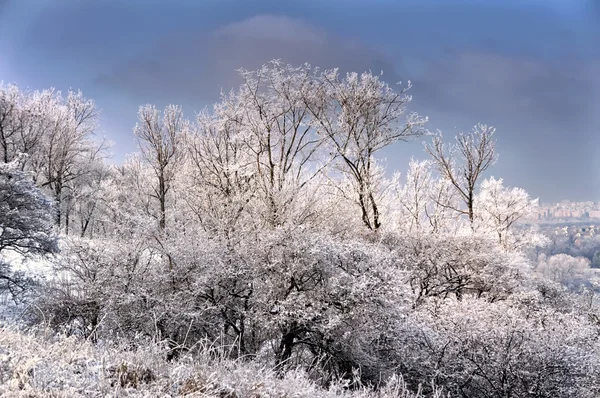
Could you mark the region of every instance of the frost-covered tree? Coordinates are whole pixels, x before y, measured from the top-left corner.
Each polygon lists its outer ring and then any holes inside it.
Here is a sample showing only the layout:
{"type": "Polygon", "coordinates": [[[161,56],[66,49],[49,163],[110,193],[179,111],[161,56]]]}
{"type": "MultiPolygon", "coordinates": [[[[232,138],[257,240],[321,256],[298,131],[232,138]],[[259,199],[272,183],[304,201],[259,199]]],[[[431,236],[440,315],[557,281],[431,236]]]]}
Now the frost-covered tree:
{"type": "Polygon", "coordinates": [[[108,203],[107,199],[109,195],[107,191],[112,169],[105,163],[103,158],[88,159],[87,170],[86,174],[79,176],[70,186],[67,204],[65,212],[66,233],[75,232],[82,237],[86,235],[92,237],[98,230],[99,221],[104,217],[103,211],[108,203]],[[74,224],[71,220],[75,220],[74,224]]]}
{"type": "Polygon", "coordinates": [[[496,235],[500,245],[507,249],[519,249],[531,244],[543,244],[543,238],[533,230],[518,225],[519,221],[531,214],[537,205],[539,201],[530,199],[526,191],[520,188],[508,188],[503,185],[503,180],[490,177],[482,182],[475,200],[475,210],[477,222],[484,232],[488,231],[496,235]]]}
{"type": "Polygon", "coordinates": [[[494,136],[495,131],[493,127],[481,124],[477,124],[470,133],[460,133],[455,137],[456,143],[451,145],[443,143],[441,133],[434,137],[431,143],[425,145],[425,149],[431,156],[440,174],[452,183],[465,207],[453,209],[456,211],[467,216],[472,225],[475,220],[475,205],[477,184],[482,175],[497,159],[494,136]]]}
{"type": "Polygon", "coordinates": [[[189,163],[187,168],[188,186],[184,193],[185,201],[203,228],[208,232],[229,237],[234,234],[241,221],[249,222],[244,216],[248,213],[248,209],[251,205],[250,201],[256,197],[256,181],[254,169],[254,162],[247,150],[246,143],[241,138],[237,123],[231,121],[224,117],[219,117],[219,109],[216,109],[217,115],[199,114],[188,138],[187,146],[189,163]]]}
{"type": "Polygon", "coordinates": [[[36,187],[28,173],[20,171],[20,157],[9,163],[0,163],[0,225],[0,289],[7,289],[14,294],[23,289],[24,280],[18,275],[12,273],[5,257],[7,253],[12,252],[25,257],[43,255],[57,251],[57,240],[54,232],[52,219],[53,211],[52,202],[36,187]]]}
{"type": "Polygon", "coordinates": [[[39,149],[45,130],[50,126],[48,116],[54,104],[55,90],[38,91],[30,93],[20,90],[16,85],[10,84],[6,85],[0,82],[0,140],[1,160],[5,163],[11,162],[22,153],[29,155],[25,162],[21,158],[21,167],[25,168],[27,164],[36,163],[35,151],[39,149]]]}
{"type": "Polygon", "coordinates": [[[53,127],[52,116],[57,110],[59,93],[53,89],[31,92],[22,91],[15,85],[0,84],[0,148],[2,152],[2,160],[5,164],[17,158],[21,153],[28,155],[26,159],[21,159],[21,168],[36,171],[36,175],[41,170],[40,166],[46,157],[43,150],[43,143],[49,132],[53,127]]]}
{"type": "Polygon", "coordinates": [[[262,201],[271,226],[278,226],[294,219],[302,219],[302,213],[310,210],[309,203],[301,200],[304,189],[310,181],[318,175],[328,163],[330,157],[320,150],[324,141],[315,129],[315,122],[309,107],[315,102],[313,70],[309,66],[293,67],[274,60],[256,71],[239,70],[244,81],[239,90],[230,96],[225,96],[218,112],[219,117],[225,117],[228,123],[235,123],[234,127],[241,133],[236,137],[245,143],[246,149],[253,166],[253,175],[256,181],[258,198],[262,201]]]}
{"type": "Polygon", "coordinates": [[[39,177],[38,184],[50,190],[57,204],[56,209],[56,224],[68,230],[68,224],[65,211],[69,204],[71,186],[74,181],[87,173],[88,169],[88,159],[96,157],[98,153],[103,151],[105,147],[103,143],[97,144],[92,139],[92,135],[95,129],[97,114],[94,102],[85,98],[81,92],[69,91],[66,98],[62,97],[60,92],[56,93],[53,106],[48,109],[46,117],[50,119],[50,126],[43,136],[41,145],[43,157],[39,160],[36,166],[39,177]]]}
{"type": "Polygon", "coordinates": [[[549,278],[550,280],[570,286],[576,286],[587,280],[591,279],[590,262],[588,259],[581,257],[574,257],[567,254],[559,254],[548,256],[541,254],[536,265],[536,271],[541,274],[549,278]]]}
{"type": "Polygon", "coordinates": [[[416,237],[431,233],[439,234],[449,232],[459,227],[455,220],[455,212],[451,209],[457,206],[457,196],[452,186],[447,179],[434,177],[432,171],[432,161],[418,161],[411,159],[406,175],[404,184],[399,186],[396,193],[394,221],[397,225],[395,229],[411,236],[416,237]]]}
{"type": "Polygon", "coordinates": [[[340,170],[349,175],[352,181],[352,195],[359,208],[364,225],[371,230],[377,230],[382,223],[377,196],[379,188],[375,182],[378,171],[374,155],[382,149],[398,141],[425,134],[424,124],[428,120],[406,110],[412,98],[405,93],[411,86],[410,81],[407,87],[396,91],[378,76],[368,72],[360,74],[350,72],[344,77],[340,77],[337,68],[322,73],[313,85],[319,99],[310,108],[318,123],[320,133],[325,137],[330,151],[339,159],[340,170]]]}
{"type": "Polygon", "coordinates": [[[83,180],[90,169],[90,164],[104,157],[105,143],[94,142],[92,138],[95,129],[97,114],[94,102],[85,98],[80,91],[69,91],[66,97],[54,89],[31,92],[22,91],[14,85],[5,86],[0,84],[0,147],[3,163],[10,162],[22,153],[28,155],[20,164],[21,169],[32,171],[35,183],[53,196],[56,203],[56,222],[68,235],[70,220],[70,211],[75,205],[73,199],[78,181],[83,180]]]}
{"type": "Polygon", "coordinates": [[[183,155],[181,145],[183,135],[189,123],[184,118],[182,109],[174,105],[167,106],[162,113],[154,106],[150,105],[140,107],[138,114],[138,122],[134,129],[142,155],[153,171],[156,181],[153,187],[153,197],[158,201],[159,209],[157,218],[160,230],[164,230],[166,225],[167,196],[171,190],[178,164],[179,166],[183,155]]]}
{"type": "Polygon", "coordinates": [[[15,85],[5,85],[0,82],[0,148],[2,151],[1,159],[5,163],[12,161],[17,152],[15,148],[16,144],[16,137],[19,133],[21,126],[24,101],[22,95],[19,90],[15,85]]]}

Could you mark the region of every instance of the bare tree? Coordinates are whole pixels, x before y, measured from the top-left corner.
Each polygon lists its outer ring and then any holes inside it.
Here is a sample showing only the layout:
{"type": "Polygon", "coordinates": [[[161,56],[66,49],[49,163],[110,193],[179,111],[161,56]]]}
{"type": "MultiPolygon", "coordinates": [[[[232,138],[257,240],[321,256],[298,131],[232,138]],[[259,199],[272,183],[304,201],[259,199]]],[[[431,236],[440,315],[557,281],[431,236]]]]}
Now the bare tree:
{"type": "Polygon", "coordinates": [[[496,161],[495,142],[493,136],[496,128],[478,123],[469,134],[461,133],[455,137],[456,143],[449,146],[443,143],[441,133],[434,137],[431,143],[425,145],[425,149],[431,156],[442,177],[447,178],[457,191],[466,209],[454,208],[455,211],[468,216],[469,220],[473,225],[475,217],[474,211],[475,191],[478,181],[483,173],[496,161]]]}
{"type": "Polygon", "coordinates": [[[246,144],[239,137],[240,133],[236,127],[236,123],[202,113],[199,114],[187,144],[187,150],[189,154],[191,184],[190,189],[186,190],[186,202],[198,219],[203,229],[211,233],[224,232],[227,236],[234,231],[235,227],[251,199],[255,196],[256,182],[253,171],[254,161],[248,154],[246,144]]]}
{"type": "Polygon", "coordinates": [[[88,172],[87,159],[96,156],[105,150],[106,146],[104,142],[97,144],[92,139],[96,125],[97,115],[94,101],[86,99],[80,91],[70,91],[65,99],[58,91],[45,109],[43,122],[47,127],[41,143],[42,155],[37,160],[37,164],[32,165],[42,179],[37,182],[42,187],[46,187],[51,191],[56,202],[56,222],[61,228],[64,222],[66,231],[68,234],[68,223],[64,213],[70,199],[69,191],[73,182],[88,172]]]}
{"type": "Polygon", "coordinates": [[[322,73],[313,89],[321,95],[322,101],[310,107],[318,122],[319,128],[327,138],[333,153],[341,160],[341,171],[350,175],[353,182],[355,200],[360,208],[362,220],[369,229],[376,230],[381,226],[380,210],[376,198],[376,185],[375,178],[377,170],[374,156],[376,152],[393,143],[424,134],[426,130],[422,127],[428,119],[420,117],[415,113],[407,113],[406,105],[413,99],[405,93],[411,86],[409,81],[408,86],[397,92],[377,76],[370,73],[350,73],[340,79],[337,69],[322,73]]]}
{"type": "Polygon", "coordinates": [[[21,94],[16,86],[12,85],[5,86],[0,83],[0,148],[2,151],[2,161],[5,163],[9,163],[16,154],[12,147],[14,146],[13,138],[17,133],[18,127],[19,125],[18,120],[21,112],[19,108],[22,104],[22,98],[21,94]]]}
{"type": "Polygon", "coordinates": [[[184,118],[181,107],[173,105],[167,106],[162,115],[156,107],[151,105],[141,106],[138,113],[138,122],[134,129],[142,155],[151,167],[155,175],[157,183],[153,190],[153,197],[159,201],[159,229],[164,231],[166,224],[166,209],[167,195],[170,191],[176,170],[182,155],[180,146],[184,131],[187,127],[187,122],[184,118]]]}
{"type": "Polygon", "coordinates": [[[4,85],[0,84],[0,146],[1,160],[5,163],[11,162],[22,153],[29,155],[21,162],[20,166],[24,169],[39,160],[41,151],[37,151],[40,147],[43,136],[51,128],[49,115],[55,110],[57,94],[54,89],[38,91],[32,93],[24,92],[14,85],[4,85]]]}
{"type": "Polygon", "coordinates": [[[238,129],[246,132],[244,139],[254,161],[256,171],[255,175],[259,185],[261,196],[268,210],[269,223],[273,225],[281,225],[291,212],[291,208],[297,203],[302,191],[310,181],[322,171],[328,160],[319,158],[323,139],[317,134],[309,107],[314,99],[314,92],[311,85],[313,75],[310,66],[292,67],[276,60],[254,72],[239,70],[244,82],[233,98],[225,98],[224,104],[228,114],[227,118],[238,121],[238,129]]]}
{"type": "Polygon", "coordinates": [[[425,237],[426,235],[446,233],[456,227],[454,220],[455,212],[451,209],[456,202],[456,194],[454,189],[446,179],[434,178],[432,174],[433,162],[429,160],[423,161],[418,161],[411,159],[405,178],[405,184],[398,189],[395,203],[397,207],[396,213],[399,230],[403,231],[407,236],[418,237],[425,237]]]}

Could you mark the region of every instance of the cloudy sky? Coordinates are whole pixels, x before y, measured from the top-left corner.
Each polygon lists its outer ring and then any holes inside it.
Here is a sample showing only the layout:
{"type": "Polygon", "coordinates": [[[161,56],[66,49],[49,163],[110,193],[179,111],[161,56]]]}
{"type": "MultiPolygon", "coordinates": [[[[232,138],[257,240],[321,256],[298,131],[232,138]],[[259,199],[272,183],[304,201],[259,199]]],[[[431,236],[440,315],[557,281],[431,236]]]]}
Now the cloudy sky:
{"type": "MultiPolygon", "coordinates": [[[[100,133],[115,141],[114,154],[117,161],[135,149],[132,132],[139,104],[182,104],[189,115],[217,101],[221,89],[228,90],[239,83],[235,70],[241,66],[251,70],[276,57],[294,65],[307,62],[322,68],[340,67],[344,71],[382,71],[389,82],[412,80],[412,109],[430,117],[429,130],[441,129],[448,139],[480,122],[496,126],[500,159],[490,174],[504,178],[508,185],[523,187],[544,203],[563,199],[600,201],[600,0],[323,0],[319,1],[173,0],[0,0],[0,80],[31,89],[55,87],[66,91],[69,87],[83,90],[85,96],[95,99],[101,111],[100,133]]],[[[424,158],[421,142],[400,143],[385,151],[388,166],[403,171],[411,157],[424,158]]]]}

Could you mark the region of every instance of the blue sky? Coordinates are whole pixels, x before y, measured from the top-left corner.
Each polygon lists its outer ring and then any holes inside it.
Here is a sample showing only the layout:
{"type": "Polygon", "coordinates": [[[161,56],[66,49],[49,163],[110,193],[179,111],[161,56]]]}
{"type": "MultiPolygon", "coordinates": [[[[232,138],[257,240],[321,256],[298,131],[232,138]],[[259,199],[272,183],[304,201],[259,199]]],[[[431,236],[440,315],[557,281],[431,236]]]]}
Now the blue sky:
{"type": "MultiPolygon", "coordinates": [[[[504,178],[509,185],[521,186],[543,201],[566,199],[600,201],[600,1],[596,0],[455,0],[245,1],[223,0],[122,1],[98,0],[0,0],[0,79],[32,90],[53,86],[60,89],[79,88],[101,108],[100,132],[113,140],[116,161],[135,150],[132,132],[139,104],[182,104],[189,115],[217,101],[220,90],[238,85],[235,68],[253,69],[275,57],[294,64],[306,62],[325,68],[338,67],[345,71],[382,70],[390,82],[413,80],[413,109],[430,117],[430,130],[441,129],[448,138],[478,122],[496,125],[500,159],[490,174],[504,178]]],[[[389,167],[404,171],[411,156],[425,158],[420,142],[400,143],[385,151],[389,167]]]]}

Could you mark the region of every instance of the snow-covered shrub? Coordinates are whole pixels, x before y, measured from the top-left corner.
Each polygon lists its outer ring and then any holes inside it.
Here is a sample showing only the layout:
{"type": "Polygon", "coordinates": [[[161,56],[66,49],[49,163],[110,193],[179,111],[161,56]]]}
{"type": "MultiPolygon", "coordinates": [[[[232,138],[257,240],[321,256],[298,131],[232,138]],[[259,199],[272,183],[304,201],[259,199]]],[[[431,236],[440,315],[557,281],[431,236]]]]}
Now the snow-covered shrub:
{"type": "Polygon", "coordinates": [[[541,293],[520,293],[506,300],[491,302],[467,296],[461,300],[433,298],[427,300],[415,313],[399,324],[393,339],[400,360],[398,370],[411,383],[430,379],[446,388],[453,396],[474,397],[504,397],[508,396],[527,397],[593,397],[598,395],[598,379],[600,375],[599,346],[597,342],[598,327],[587,314],[575,311],[559,311],[546,303],[541,293]]]}

